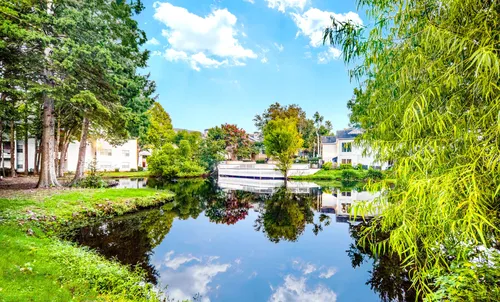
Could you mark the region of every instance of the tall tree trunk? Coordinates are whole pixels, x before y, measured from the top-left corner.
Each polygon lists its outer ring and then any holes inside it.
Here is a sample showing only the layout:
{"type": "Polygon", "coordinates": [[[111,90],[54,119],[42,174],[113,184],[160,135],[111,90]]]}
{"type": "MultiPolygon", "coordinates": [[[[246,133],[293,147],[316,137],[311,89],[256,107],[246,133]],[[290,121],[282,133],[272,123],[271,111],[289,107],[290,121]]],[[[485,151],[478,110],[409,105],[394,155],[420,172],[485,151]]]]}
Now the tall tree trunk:
{"type": "Polygon", "coordinates": [[[54,160],[55,166],[55,171],[58,171],[59,169],[60,161],[59,156],[60,148],[60,119],[57,115],[55,118],[55,119],[57,122],[55,140],[55,145],[54,154],[55,162],[54,160]]]}
{"type": "MultiPolygon", "coordinates": [[[[43,96],[42,131],[42,136],[40,146],[41,157],[40,168],[40,174],[37,188],[46,188],[60,185],[57,179],[54,163],[54,150],[55,114],[55,100],[45,92],[43,96]]],[[[50,70],[46,66],[44,72],[45,79],[44,80],[45,84],[49,86],[53,86],[50,70]]],[[[44,52],[45,52],[46,65],[50,65],[50,58],[51,48],[47,47],[44,52]]],[[[52,0],[47,0],[47,12],[49,15],[53,14],[52,7],[52,0]]]]}
{"type": "Polygon", "coordinates": [[[4,160],[4,150],[3,133],[3,123],[4,122],[0,121],[0,158],[1,166],[0,164],[2,171],[2,176],[5,177],[4,160]]]}
{"type": "Polygon", "coordinates": [[[54,162],[54,148],[55,150],[54,141],[55,122],[54,113],[55,113],[54,106],[54,100],[44,93],[43,113],[42,120],[42,136],[40,148],[41,156],[41,164],[39,181],[37,187],[40,188],[44,188],[56,186],[60,186],[56,176],[54,162]]]}
{"type": "Polygon", "coordinates": [[[39,156],[40,158],[39,145],[38,138],[35,138],[34,149],[35,147],[34,171],[34,175],[38,175],[39,173],[39,156]]]}
{"type": "Polygon", "coordinates": [[[67,160],[66,155],[67,157],[67,152],[69,145],[69,138],[68,140],[64,142],[61,152],[60,164],[59,166],[58,175],[61,177],[63,177],[67,170],[67,160]]]}
{"type": "Polygon", "coordinates": [[[28,149],[28,134],[29,136],[28,129],[28,122],[26,118],[26,132],[24,135],[24,175],[28,176],[29,174],[29,162],[28,149]]]}
{"type": "Polygon", "coordinates": [[[28,119],[26,116],[25,121],[25,134],[24,153],[24,173],[27,177],[29,174],[29,158],[28,149],[29,151],[28,144],[29,138],[28,123],[28,119]]]}
{"type": "Polygon", "coordinates": [[[86,117],[84,117],[83,121],[81,137],[80,142],[78,158],[76,170],[74,178],[71,183],[72,185],[74,184],[83,177],[84,173],[84,169],[86,150],[87,137],[88,133],[89,125],[89,119],[86,117]]]}
{"type": "Polygon", "coordinates": [[[15,122],[13,121],[11,121],[10,126],[10,144],[11,156],[10,160],[11,172],[11,177],[17,177],[16,172],[16,155],[17,151],[15,145],[15,122]]]}

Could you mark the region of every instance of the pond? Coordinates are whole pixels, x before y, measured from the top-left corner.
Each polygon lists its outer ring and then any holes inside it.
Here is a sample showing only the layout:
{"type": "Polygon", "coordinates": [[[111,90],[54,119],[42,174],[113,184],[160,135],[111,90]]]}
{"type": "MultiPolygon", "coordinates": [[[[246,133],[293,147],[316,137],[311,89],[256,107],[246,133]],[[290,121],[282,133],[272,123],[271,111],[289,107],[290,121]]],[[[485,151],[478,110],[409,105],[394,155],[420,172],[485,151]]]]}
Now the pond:
{"type": "MultiPolygon", "coordinates": [[[[410,284],[395,255],[374,259],[369,252],[358,245],[356,239],[364,223],[350,222],[345,214],[349,204],[357,200],[372,199],[377,195],[352,188],[334,188],[307,182],[290,182],[287,189],[282,188],[280,181],[264,181],[226,178],[218,182],[207,180],[181,181],[175,183],[159,184],[149,179],[147,186],[169,189],[176,194],[175,200],[161,207],[102,222],[72,231],[69,239],[97,250],[107,257],[116,259],[125,264],[142,266],[148,273],[148,280],[160,287],[168,286],[166,291],[169,297],[174,300],[221,301],[414,301],[413,293],[408,289],[410,284]]],[[[134,180],[135,187],[146,185],[146,180],[134,180]]]]}

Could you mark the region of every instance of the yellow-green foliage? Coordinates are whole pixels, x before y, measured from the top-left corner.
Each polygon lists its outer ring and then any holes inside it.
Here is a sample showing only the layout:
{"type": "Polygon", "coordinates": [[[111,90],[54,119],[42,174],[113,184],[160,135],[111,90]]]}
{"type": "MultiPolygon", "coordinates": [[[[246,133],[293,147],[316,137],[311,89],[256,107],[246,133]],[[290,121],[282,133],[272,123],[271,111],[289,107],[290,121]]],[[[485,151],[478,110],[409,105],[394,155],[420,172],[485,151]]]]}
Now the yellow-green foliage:
{"type": "Polygon", "coordinates": [[[297,121],[294,119],[286,118],[284,119],[270,120],[264,128],[263,132],[264,136],[264,142],[266,153],[269,157],[275,158],[278,162],[277,167],[283,174],[286,178],[288,170],[292,167],[293,161],[293,156],[296,154],[303,143],[301,136],[297,129],[297,121]]]}
{"type": "MultiPolygon", "coordinates": [[[[500,3],[496,1],[464,0],[428,0],[404,1],[358,0],[359,4],[368,7],[368,15],[374,18],[369,34],[360,26],[335,23],[325,34],[325,38],[342,49],[346,62],[362,62],[351,72],[355,77],[363,80],[349,105],[352,111],[351,122],[367,130],[360,139],[378,153],[380,162],[394,160],[394,176],[397,180],[394,187],[377,202],[384,214],[372,227],[390,233],[390,237],[382,242],[371,242],[377,251],[390,247],[399,253],[410,271],[413,280],[424,295],[433,290],[429,283],[434,280],[427,274],[432,271],[433,277],[449,274],[451,266],[468,263],[471,249],[478,246],[489,247],[499,242],[500,178],[500,3]]],[[[498,282],[488,283],[489,278],[475,278],[468,285],[474,288],[498,286],[498,282]]],[[[364,238],[370,242],[372,232],[367,231],[364,238]]]]}

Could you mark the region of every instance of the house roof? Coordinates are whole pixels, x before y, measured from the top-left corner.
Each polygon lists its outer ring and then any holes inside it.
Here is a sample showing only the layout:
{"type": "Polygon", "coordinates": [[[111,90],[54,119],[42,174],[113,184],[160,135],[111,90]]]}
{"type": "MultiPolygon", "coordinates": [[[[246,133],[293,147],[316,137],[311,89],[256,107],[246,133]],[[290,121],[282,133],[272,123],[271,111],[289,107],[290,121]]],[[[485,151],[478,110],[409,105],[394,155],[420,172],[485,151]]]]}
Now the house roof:
{"type": "Polygon", "coordinates": [[[336,137],[334,136],[322,136],[321,138],[321,142],[324,144],[332,144],[336,142],[336,137]]]}
{"type": "Polygon", "coordinates": [[[362,133],[362,130],[355,128],[348,128],[346,129],[337,131],[336,134],[337,139],[352,139],[362,133]]]}

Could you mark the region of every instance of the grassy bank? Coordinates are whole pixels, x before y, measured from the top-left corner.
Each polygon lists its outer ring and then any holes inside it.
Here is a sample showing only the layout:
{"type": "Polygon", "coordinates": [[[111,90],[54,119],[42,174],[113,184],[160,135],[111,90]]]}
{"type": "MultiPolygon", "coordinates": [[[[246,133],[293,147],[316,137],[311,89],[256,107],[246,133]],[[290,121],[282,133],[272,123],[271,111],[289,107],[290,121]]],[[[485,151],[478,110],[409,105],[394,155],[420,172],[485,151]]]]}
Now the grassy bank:
{"type": "Polygon", "coordinates": [[[310,175],[298,176],[291,176],[291,179],[296,180],[331,180],[331,181],[335,180],[339,181],[343,179],[342,175],[343,171],[351,171],[352,177],[357,180],[362,180],[366,178],[368,174],[368,170],[357,170],[351,169],[347,170],[335,169],[333,170],[320,170],[314,174],[310,175]]]}
{"type": "Polygon", "coordinates": [[[144,282],[143,271],[133,271],[121,264],[108,260],[92,251],[61,240],[44,231],[51,230],[67,223],[86,220],[90,217],[109,217],[135,211],[162,203],[171,199],[173,194],[168,192],[149,189],[107,189],[89,190],[59,190],[23,191],[0,198],[0,254],[0,301],[58,301],[81,300],[122,301],[158,301],[158,297],[152,286],[144,282]]]}

